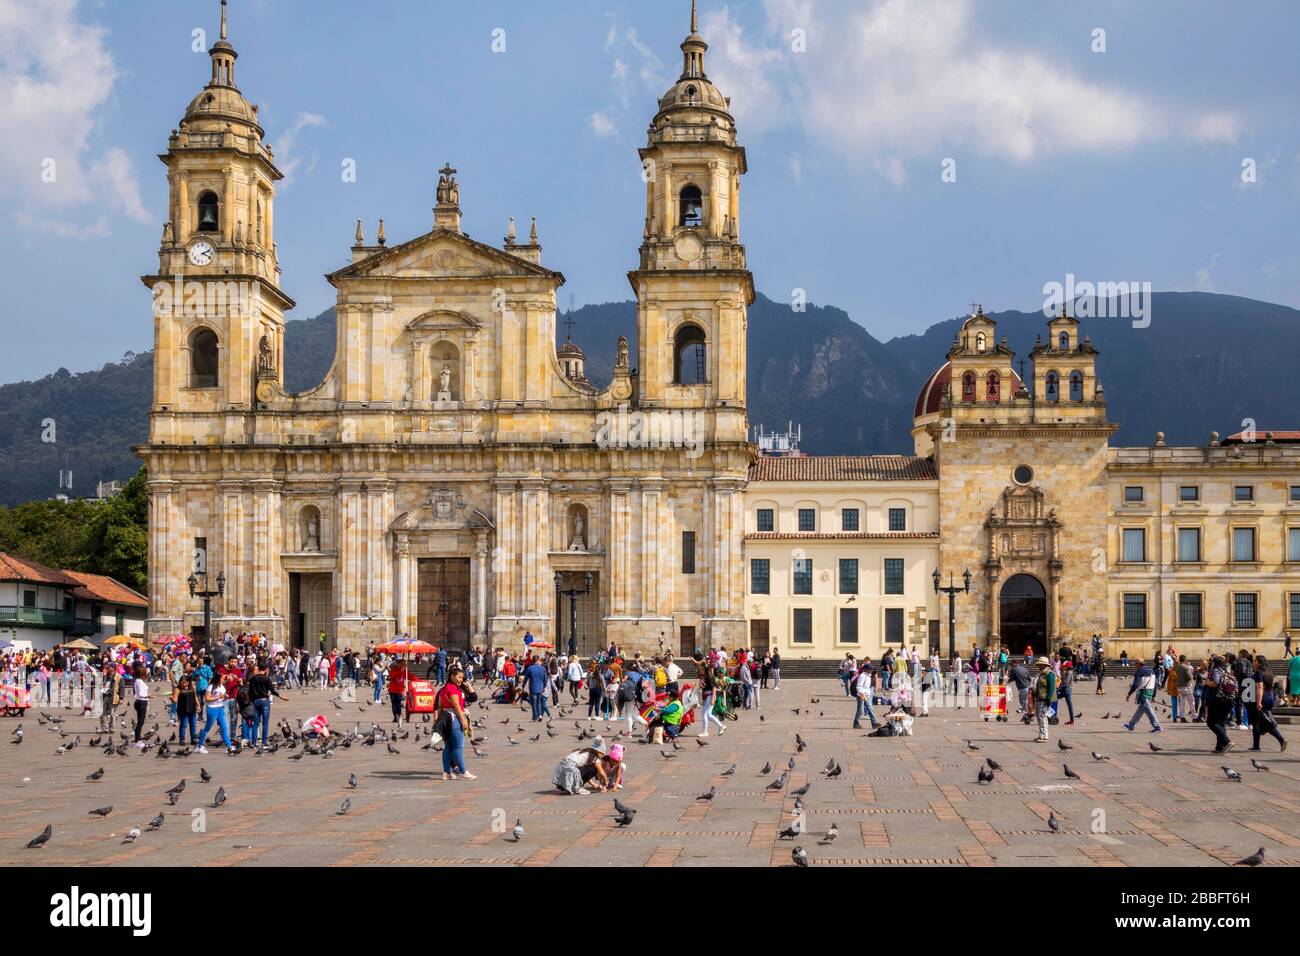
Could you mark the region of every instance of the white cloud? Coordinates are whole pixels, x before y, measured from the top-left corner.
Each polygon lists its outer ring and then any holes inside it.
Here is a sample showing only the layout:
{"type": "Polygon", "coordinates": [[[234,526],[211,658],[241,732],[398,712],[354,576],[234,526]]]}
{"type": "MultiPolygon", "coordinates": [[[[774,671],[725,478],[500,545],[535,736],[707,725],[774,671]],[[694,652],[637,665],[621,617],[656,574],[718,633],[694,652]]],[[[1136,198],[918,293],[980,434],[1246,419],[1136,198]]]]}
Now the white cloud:
{"type": "Polygon", "coordinates": [[[1221,253],[1216,251],[1212,256],[1210,262],[1196,269],[1194,290],[1205,292],[1214,292],[1216,287],[1212,275],[1213,271],[1216,267],[1221,253]]]}
{"type": "Polygon", "coordinates": [[[596,112],[591,115],[589,122],[594,133],[601,138],[610,138],[616,136],[616,128],[613,122],[602,112],[596,112]]]}
{"type": "Polygon", "coordinates": [[[0,128],[10,132],[0,139],[0,195],[12,202],[29,223],[53,234],[86,237],[107,234],[104,208],[139,221],[149,221],[128,156],[122,149],[100,144],[95,135],[119,74],[106,44],[106,31],[77,21],[77,0],[31,0],[0,5],[0,128]],[[89,225],[58,221],[62,215],[75,215],[88,207],[99,216],[89,225]]]}
{"type": "Polygon", "coordinates": [[[794,125],[869,162],[893,183],[905,178],[904,159],[963,149],[1025,163],[1054,154],[1126,150],[1158,138],[1185,136],[1203,143],[1232,142],[1241,132],[1241,120],[1225,111],[1187,115],[1136,93],[1100,85],[1043,56],[978,35],[974,0],[882,0],[820,4],[799,0],[765,0],[770,43],[747,39],[726,8],[709,16],[710,74],[750,126],[794,125]],[[795,28],[807,34],[807,52],[793,52],[790,40],[795,28]]]}
{"type": "MultiPolygon", "coordinates": [[[[298,136],[306,128],[322,128],[327,125],[324,117],[316,113],[304,112],[298,115],[290,126],[283,132],[275,143],[274,148],[277,164],[284,176],[281,189],[286,188],[292,181],[294,175],[303,161],[301,157],[294,155],[298,136]]],[[[314,169],[318,153],[312,149],[307,173],[314,169]]]]}

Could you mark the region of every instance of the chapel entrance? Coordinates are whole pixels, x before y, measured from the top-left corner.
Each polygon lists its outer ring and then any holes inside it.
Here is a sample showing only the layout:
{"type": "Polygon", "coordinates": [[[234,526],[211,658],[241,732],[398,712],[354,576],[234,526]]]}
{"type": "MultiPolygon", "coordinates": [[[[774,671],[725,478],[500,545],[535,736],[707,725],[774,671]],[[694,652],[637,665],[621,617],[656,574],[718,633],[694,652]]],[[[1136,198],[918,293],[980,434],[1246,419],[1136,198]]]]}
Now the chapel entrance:
{"type": "Polygon", "coordinates": [[[1043,654],[1047,647],[1047,602],[1045,589],[1038,579],[1029,574],[1018,574],[1009,578],[1002,588],[1000,599],[1000,638],[1012,655],[1022,655],[1031,646],[1036,654],[1043,654]]]}
{"type": "Polygon", "coordinates": [[[435,558],[418,560],[417,638],[453,652],[467,650],[471,647],[470,612],[470,558],[435,558]]]}

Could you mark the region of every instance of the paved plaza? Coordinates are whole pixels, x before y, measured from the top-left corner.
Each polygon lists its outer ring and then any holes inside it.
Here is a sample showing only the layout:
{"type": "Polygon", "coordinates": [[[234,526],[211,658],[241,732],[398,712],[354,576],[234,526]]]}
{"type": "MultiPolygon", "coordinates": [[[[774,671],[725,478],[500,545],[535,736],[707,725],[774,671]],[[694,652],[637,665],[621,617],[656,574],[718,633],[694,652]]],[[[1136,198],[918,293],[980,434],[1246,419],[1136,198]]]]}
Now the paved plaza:
{"type": "MultiPolygon", "coordinates": [[[[519,708],[493,704],[472,714],[485,721],[482,759],[466,754],[478,781],[442,781],[440,758],[411,739],[397,743],[400,754],[354,744],[328,758],[289,759],[292,754],[226,756],[219,746],[208,754],[161,760],[155,754],[106,757],[85,743],[96,734],[93,720],[67,717],[67,739],[38,724],[38,708],[23,717],[24,743],[10,744],[18,719],[0,721],[0,859],[4,864],[255,865],[790,865],[793,845],[804,846],[811,865],[1061,866],[1218,866],[1266,847],[1266,865],[1300,865],[1300,752],[1249,754],[1249,732],[1233,731],[1238,748],[1223,759],[1209,753],[1212,736],[1202,725],[1169,725],[1164,734],[1126,733],[1122,720],[1100,718],[1123,708],[1121,685],[1096,698],[1085,683],[1076,697],[1085,715],[1075,727],[1054,727],[1050,744],[1033,743],[1034,731],[1018,722],[984,722],[974,709],[935,709],[910,738],[872,738],[851,729],[852,704],[835,680],[790,680],[701,748],[689,731],[679,751],[634,743],[628,747],[626,788],[618,797],[639,811],[628,829],[616,828],[609,795],[560,796],[549,785],[558,757],[578,746],[573,713],[555,720],[556,738],[543,735],[519,708]],[[777,836],[794,819],[795,789],[812,784],[803,799],[809,831],[793,841],[777,836]],[[124,844],[129,829],[144,826],[161,811],[166,815],[162,828],[124,844]],[[991,785],[976,782],[985,757],[1003,767],[991,785]],[[793,757],[796,765],[782,791],[766,789],[793,757]],[[43,850],[24,847],[48,823],[54,835],[43,850]],[[184,778],[187,786],[174,808],[163,793],[184,778]],[[832,759],[843,768],[835,781],[820,773],[832,759]],[[78,735],[83,744],[60,756],[55,750],[78,735]],[[223,807],[210,808],[219,785],[229,796],[223,807]],[[839,837],[821,846],[821,835],[835,822],[839,837]],[[191,811],[205,807],[207,819],[196,829],[191,811]],[[520,843],[509,836],[517,818],[525,828],[520,843]],[[1221,764],[1240,771],[1240,783],[1226,778],[1221,764]],[[1263,758],[1267,772],[1252,769],[1250,756],[1263,758]],[[111,805],[113,812],[102,819],[89,811],[111,805]],[[98,767],[106,768],[101,781],[85,780],[98,767]],[[1062,826],[1055,834],[1046,822],[1053,813],[1062,826]],[[796,732],[808,745],[796,755],[796,732]],[[1065,777],[1063,761],[1081,778],[1065,777]],[[712,802],[696,799],[716,787],[712,802]],[[1074,749],[1059,751],[1057,735],[1074,749]],[[200,767],[214,778],[202,784],[200,767]]],[[[330,703],[332,692],[291,692],[290,702],[273,701],[272,721],[328,713],[337,731],[389,716],[387,706],[330,703]]],[[[161,705],[154,709],[170,736],[161,705]]]]}

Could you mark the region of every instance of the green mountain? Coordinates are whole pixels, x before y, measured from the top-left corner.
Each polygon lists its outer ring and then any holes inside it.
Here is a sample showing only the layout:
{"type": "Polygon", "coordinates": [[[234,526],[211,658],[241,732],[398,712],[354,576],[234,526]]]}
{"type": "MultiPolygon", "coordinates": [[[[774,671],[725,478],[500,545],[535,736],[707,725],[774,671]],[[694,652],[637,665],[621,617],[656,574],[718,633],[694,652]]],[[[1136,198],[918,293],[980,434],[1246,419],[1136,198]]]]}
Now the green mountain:
{"type": "MultiPolygon", "coordinates": [[[[1300,311],[1244,298],[1204,293],[1158,293],[1153,296],[1150,326],[1139,330],[1122,319],[1085,319],[1082,328],[1101,352],[1099,368],[1112,420],[1120,424],[1117,444],[1150,444],[1161,430],[1169,443],[1203,444],[1213,429],[1226,435],[1241,429],[1242,419],[1254,419],[1260,431],[1300,428],[1300,410],[1289,382],[1300,346],[1300,311]]],[[[940,321],[921,334],[881,342],[837,307],[810,305],[802,314],[760,295],[749,313],[749,416],[752,424],[781,429],[790,420],[803,427],[803,450],[812,454],[903,453],[911,451],[910,426],[916,393],[943,360],[961,318],[940,321]]],[[[145,439],[152,378],[152,355],[128,353],[122,360],[76,376],[63,368],[39,380],[0,386],[0,503],[10,504],[57,494],[59,469],[72,467],[75,494],[93,495],[95,480],[132,477],[140,465],[129,448],[145,439]]],[[[585,306],[572,312],[574,338],[587,354],[587,376],[601,386],[610,379],[617,337],[626,335],[636,356],[636,304],[628,301],[585,306]]],[[[332,309],[314,318],[286,323],[286,386],[298,392],[318,384],[333,362],[336,335],[332,309]]],[[[992,315],[1018,355],[1026,355],[1047,322],[1041,313],[1005,312],[992,315]]]]}

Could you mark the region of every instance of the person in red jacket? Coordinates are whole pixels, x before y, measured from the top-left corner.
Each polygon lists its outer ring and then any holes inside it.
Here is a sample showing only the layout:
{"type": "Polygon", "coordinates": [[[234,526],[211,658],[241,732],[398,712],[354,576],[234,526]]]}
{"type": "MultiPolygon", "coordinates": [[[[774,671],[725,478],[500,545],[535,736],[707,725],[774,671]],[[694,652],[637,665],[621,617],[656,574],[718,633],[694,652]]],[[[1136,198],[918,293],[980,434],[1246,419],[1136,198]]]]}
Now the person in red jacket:
{"type": "Polygon", "coordinates": [[[408,687],[408,673],[405,661],[395,660],[389,670],[388,689],[392,708],[393,720],[396,724],[401,722],[403,704],[408,687]]]}

